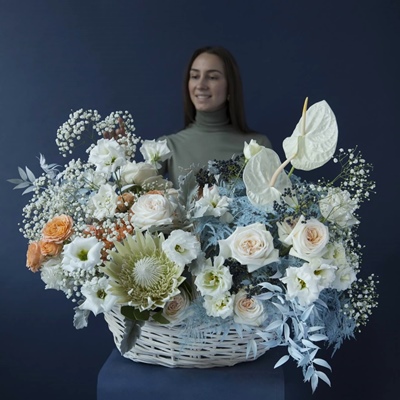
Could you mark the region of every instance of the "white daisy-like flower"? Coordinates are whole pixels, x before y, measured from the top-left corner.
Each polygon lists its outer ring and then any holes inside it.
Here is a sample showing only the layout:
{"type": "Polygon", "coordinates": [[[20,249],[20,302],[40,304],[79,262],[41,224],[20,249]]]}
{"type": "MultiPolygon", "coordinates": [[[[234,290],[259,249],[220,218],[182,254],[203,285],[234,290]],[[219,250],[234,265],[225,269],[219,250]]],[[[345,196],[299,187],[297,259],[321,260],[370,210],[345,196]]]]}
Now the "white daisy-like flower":
{"type": "Polygon", "coordinates": [[[96,172],[102,172],[108,174],[115,172],[117,168],[125,164],[126,163],[125,152],[124,148],[114,139],[100,139],[97,143],[97,145],[92,148],[89,154],[88,161],[96,166],[96,172]]]}
{"type": "Polygon", "coordinates": [[[101,260],[101,251],[104,243],[98,241],[95,237],[90,237],[86,238],[80,237],[76,237],[71,243],[64,246],[62,264],[62,268],[67,271],[73,271],[78,269],[89,270],[95,267],[101,260]]]}
{"type": "Polygon", "coordinates": [[[91,197],[88,203],[88,207],[93,211],[93,217],[100,220],[106,218],[110,218],[114,216],[117,206],[118,195],[115,192],[114,187],[109,184],[106,184],[101,186],[97,193],[91,197]]]}
{"type": "Polygon", "coordinates": [[[194,235],[179,229],[172,232],[162,245],[163,250],[170,260],[174,262],[179,265],[184,266],[192,261],[196,259],[201,250],[200,243],[194,235]]]}
{"type": "Polygon", "coordinates": [[[172,153],[168,147],[166,139],[157,141],[153,139],[154,140],[144,140],[140,148],[140,152],[141,152],[146,162],[153,164],[158,170],[161,166],[160,162],[164,161],[170,157],[172,153]]]}
{"type": "Polygon", "coordinates": [[[109,281],[107,277],[103,277],[99,278],[95,277],[90,281],[85,283],[81,288],[81,293],[86,297],[85,301],[78,308],[91,311],[96,315],[100,313],[109,312],[116,303],[118,298],[110,293],[109,292],[109,281]]]}

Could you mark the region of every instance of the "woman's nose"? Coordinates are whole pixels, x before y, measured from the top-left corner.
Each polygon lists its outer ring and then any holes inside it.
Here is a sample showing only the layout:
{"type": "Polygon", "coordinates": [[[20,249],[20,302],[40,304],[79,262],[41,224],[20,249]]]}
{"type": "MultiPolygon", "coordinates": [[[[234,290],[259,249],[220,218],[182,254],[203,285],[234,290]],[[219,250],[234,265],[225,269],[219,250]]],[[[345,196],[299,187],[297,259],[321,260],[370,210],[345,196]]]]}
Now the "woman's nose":
{"type": "Polygon", "coordinates": [[[202,76],[204,77],[200,77],[198,81],[198,88],[207,88],[207,84],[206,77],[202,76]]]}

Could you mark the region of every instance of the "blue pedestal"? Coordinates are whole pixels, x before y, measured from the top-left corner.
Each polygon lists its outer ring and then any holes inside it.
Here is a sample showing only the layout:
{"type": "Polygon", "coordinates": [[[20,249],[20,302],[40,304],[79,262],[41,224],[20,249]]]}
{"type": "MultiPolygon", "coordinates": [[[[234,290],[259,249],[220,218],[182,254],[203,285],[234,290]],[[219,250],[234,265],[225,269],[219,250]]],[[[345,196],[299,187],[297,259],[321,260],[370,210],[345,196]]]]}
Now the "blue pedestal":
{"type": "Polygon", "coordinates": [[[205,369],[193,368],[171,368],[134,362],[121,356],[117,349],[114,349],[98,374],[97,400],[126,400],[130,399],[151,400],[215,400],[256,399],[281,400],[285,399],[283,368],[272,369],[274,365],[280,356],[276,349],[269,350],[265,355],[254,361],[241,363],[231,367],[221,367],[205,369]]]}

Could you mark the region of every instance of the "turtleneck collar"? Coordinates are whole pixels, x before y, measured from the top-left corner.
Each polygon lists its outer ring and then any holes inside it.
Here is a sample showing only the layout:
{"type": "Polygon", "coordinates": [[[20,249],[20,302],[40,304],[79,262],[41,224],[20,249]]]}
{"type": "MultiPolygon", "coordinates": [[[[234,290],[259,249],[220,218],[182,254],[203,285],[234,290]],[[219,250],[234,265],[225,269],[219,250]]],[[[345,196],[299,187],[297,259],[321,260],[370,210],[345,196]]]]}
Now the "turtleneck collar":
{"type": "Polygon", "coordinates": [[[203,130],[212,131],[217,131],[221,129],[221,127],[225,126],[229,124],[229,119],[227,113],[227,107],[223,108],[215,111],[209,112],[196,111],[195,123],[194,124],[198,126],[203,130]]]}

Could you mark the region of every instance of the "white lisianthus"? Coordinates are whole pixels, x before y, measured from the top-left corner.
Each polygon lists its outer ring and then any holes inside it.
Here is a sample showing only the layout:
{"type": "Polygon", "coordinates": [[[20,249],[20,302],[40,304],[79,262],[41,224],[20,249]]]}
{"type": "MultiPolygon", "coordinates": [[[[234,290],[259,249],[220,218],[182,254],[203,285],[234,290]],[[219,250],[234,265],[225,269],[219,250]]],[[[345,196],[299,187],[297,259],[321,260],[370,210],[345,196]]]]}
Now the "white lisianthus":
{"type": "Polygon", "coordinates": [[[243,265],[247,265],[249,272],[252,272],[264,266],[279,260],[279,251],[273,247],[273,238],[270,232],[266,230],[265,225],[260,223],[255,223],[244,227],[237,227],[235,231],[225,240],[219,240],[220,251],[220,255],[226,259],[231,257],[235,259],[243,265]]]}
{"type": "Polygon", "coordinates": [[[165,140],[156,141],[154,140],[144,140],[140,148],[140,152],[141,152],[146,162],[154,165],[157,169],[161,168],[160,162],[164,161],[170,157],[172,153],[168,147],[166,138],[165,140]]]}
{"type": "Polygon", "coordinates": [[[121,168],[120,173],[120,177],[122,185],[134,184],[142,186],[146,180],[154,177],[158,175],[158,171],[152,164],[144,162],[138,162],[140,163],[132,162],[128,162],[121,168]]]}
{"type": "Polygon", "coordinates": [[[141,230],[145,230],[152,226],[158,226],[172,223],[175,209],[176,207],[167,197],[160,193],[152,193],[143,195],[135,202],[131,208],[134,214],[131,219],[132,224],[137,228],[141,230]]]}
{"type": "Polygon", "coordinates": [[[286,297],[290,300],[297,298],[300,305],[307,306],[313,303],[319,296],[320,291],[318,284],[318,280],[308,263],[304,263],[302,267],[288,267],[284,277],[280,279],[286,286],[287,290],[286,297]]]}
{"type": "Polygon", "coordinates": [[[87,186],[93,190],[94,189],[98,188],[106,183],[107,179],[106,178],[107,175],[103,173],[98,172],[92,169],[88,169],[84,171],[84,179],[87,184],[87,186]]]}
{"type": "Polygon", "coordinates": [[[228,267],[224,266],[224,258],[219,256],[214,258],[213,264],[208,258],[207,264],[200,273],[196,276],[195,280],[195,284],[197,288],[200,292],[202,296],[207,296],[218,297],[229,290],[232,285],[232,276],[230,272],[228,267]]]}
{"type": "Polygon", "coordinates": [[[235,296],[234,303],[234,321],[237,323],[249,325],[254,326],[260,326],[266,319],[267,315],[264,309],[262,302],[254,297],[249,297],[245,290],[241,289],[235,296]]]}
{"type": "Polygon", "coordinates": [[[96,316],[100,313],[109,312],[116,303],[118,299],[117,297],[108,292],[109,287],[108,278],[104,277],[99,278],[95,277],[81,286],[81,293],[85,296],[85,300],[79,307],[80,309],[92,311],[96,316]]]}
{"type": "Polygon", "coordinates": [[[234,295],[232,295],[228,292],[226,292],[216,297],[212,296],[204,296],[204,306],[206,310],[207,316],[218,317],[225,319],[233,314],[234,295]]]}
{"type": "Polygon", "coordinates": [[[358,207],[358,202],[354,199],[352,199],[349,192],[345,190],[341,190],[340,188],[330,188],[327,195],[319,201],[319,205],[321,213],[327,220],[334,223],[343,228],[359,223],[359,221],[355,218],[353,214],[358,207]]]}
{"type": "Polygon", "coordinates": [[[167,319],[172,323],[179,323],[185,316],[185,312],[187,308],[190,304],[190,300],[189,296],[186,291],[182,290],[181,289],[180,293],[172,297],[165,305],[163,309],[163,316],[167,319]]]}
{"type": "Polygon", "coordinates": [[[210,189],[207,183],[203,188],[203,194],[202,198],[195,202],[195,206],[194,217],[196,218],[210,215],[216,217],[220,217],[228,211],[229,203],[232,200],[225,196],[220,196],[218,186],[214,184],[210,189]]]}
{"type": "Polygon", "coordinates": [[[336,272],[335,279],[332,284],[333,288],[339,291],[347,290],[356,279],[356,274],[354,270],[351,266],[347,265],[348,266],[344,265],[345,266],[339,266],[336,272]]]}
{"type": "Polygon", "coordinates": [[[100,139],[97,143],[97,145],[92,148],[89,154],[88,161],[96,166],[96,172],[102,172],[108,174],[115,172],[117,168],[125,164],[126,162],[125,153],[124,149],[118,142],[113,139],[100,139]]]}
{"type": "Polygon", "coordinates": [[[64,270],[73,271],[77,269],[90,270],[100,263],[101,259],[101,251],[103,246],[102,242],[100,242],[94,237],[82,238],[84,237],[77,237],[70,243],[64,246],[63,252],[62,267],[64,270]]]}
{"type": "Polygon", "coordinates": [[[336,277],[335,272],[338,268],[334,265],[331,265],[325,262],[327,261],[322,259],[317,258],[313,258],[309,263],[310,267],[317,279],[317,283],[320,291],[331,286],[336,277]]]}
{"type": "Polygon", "coordinates": [[[243,154],[244,154],[246,161],[247,161],[261,150],[263,147],[258,144],[256,140],[252,139],[251,139],[249,144],[245,141],[243,154]]]}
{"type": "Polygon", "coordinates": [[[334,242],[332,243],[328,243],[327,248],[326,246],[326,251],[323,255],[323,259],[330,260],[334,265],[339,266],[347,266],[348,264],[345,247],[342,243],[338,242],[334,242]]]}
{"type": "Polygon", "coordinates": [[[197,257],[201,250],[200,243],[197,239],[192,233],[178,229],[173,231],[172,231],[168,238],[163,242],[162,247],[163,250],[169,259],[180,266],[184,266],[189,263],[197,257]]]}
{"type": "Polygon", "coordinates": [[[313,258],[322,256],[326,249],[329,239],[329,232],[328,227],[313,217],[307,221],[302,215],[288,237],[286,238],[285,243],[293,246],[290,250],[290,255],[309,261],[313,258]]]}
{"type": "Polygon", "coordinates": [[[277,222],[278,234],[279,239],[284,245],[288,246],[289,245],[285,242],[288,237],[293,230],[293,229],[297,222],[297,218],[296,220],[289,219],[291,218],[287,218],[282,222],[277,222]]]}
{"type": "Polygon", "coordinates": [[[93,217],[100,220],[105,218],[109,218],[114,216],[117,206],[118,196],[115,192],[114,187],[109,184],[106,184],[101,186],[97,193],[91,197],[88,203],[88,207],[93,211],[93,217]]]}

